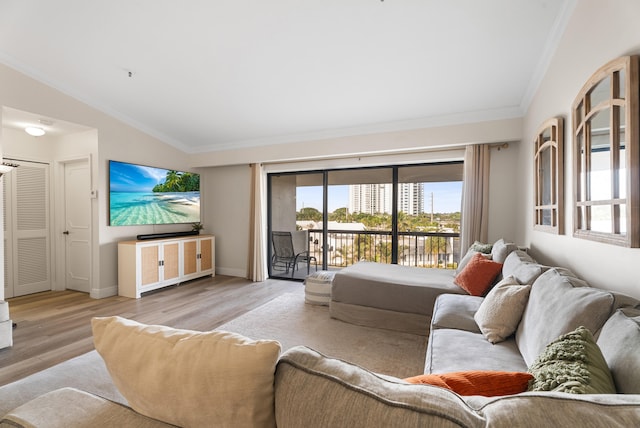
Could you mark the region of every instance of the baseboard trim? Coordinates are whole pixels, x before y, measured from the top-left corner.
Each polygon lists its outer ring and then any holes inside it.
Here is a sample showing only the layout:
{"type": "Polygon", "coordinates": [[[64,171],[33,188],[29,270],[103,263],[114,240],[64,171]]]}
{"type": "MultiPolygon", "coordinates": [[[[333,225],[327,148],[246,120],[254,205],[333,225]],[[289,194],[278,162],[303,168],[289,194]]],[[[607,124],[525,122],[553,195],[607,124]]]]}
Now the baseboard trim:
{"type": "Polygon", "coordinates": [[[216,266],[215,270],[216,274],[245,278],[247,277],[247,271],[242,269],[232,268],[228,268],[220,267],[216,266]]]}
{"type": "Polygon", "coordinates": [[[118,287],[116,284],[115,286],[104,288],[93,288],[90,293],[90,297],[96,299],[100,299],[114,296],[118,295],[118,287]]]}

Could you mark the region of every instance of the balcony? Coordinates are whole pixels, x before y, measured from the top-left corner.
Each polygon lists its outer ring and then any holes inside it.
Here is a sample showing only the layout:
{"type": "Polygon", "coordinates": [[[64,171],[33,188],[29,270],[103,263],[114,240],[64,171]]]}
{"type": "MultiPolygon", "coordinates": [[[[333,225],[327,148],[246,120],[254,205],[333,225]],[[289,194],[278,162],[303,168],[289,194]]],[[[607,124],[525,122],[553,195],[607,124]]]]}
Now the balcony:
{"type": "MultiPolygon", "coordinates": [[[[360,261],[373,261],[383,263],[392,263],[392,235],[390,231],[363,231],[341,230],[327,230],[327,269],[332,270],[337,270],[360,261]]],[[[399,232],[398,264],[402,265],[429,268],[456,269],[459,261],[460,245],[459,233],[439,232],[399,232]]],[[[319,270],[323,262],[323,229],[308,229],[310,254],[315,257],[318,262],[319,270]]],[[[295,271],[294,278],[301,279],[306,278],[306,270],[301,264],[300,269],[295,271]]]]}

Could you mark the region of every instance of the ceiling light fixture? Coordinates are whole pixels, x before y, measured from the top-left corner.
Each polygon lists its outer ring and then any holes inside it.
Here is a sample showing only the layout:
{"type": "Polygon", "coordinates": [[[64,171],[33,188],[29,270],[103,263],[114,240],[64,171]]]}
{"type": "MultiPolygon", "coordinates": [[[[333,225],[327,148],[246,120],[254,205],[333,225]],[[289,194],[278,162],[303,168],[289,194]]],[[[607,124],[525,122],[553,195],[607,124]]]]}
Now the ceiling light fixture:
{"type": "Polygon", "coordinates": [[[45,133],[44,129],[43,129],[39,127],[26,127],[25,130],[25,132],[32,136],[36,137],[43,136],[45,133]]]}

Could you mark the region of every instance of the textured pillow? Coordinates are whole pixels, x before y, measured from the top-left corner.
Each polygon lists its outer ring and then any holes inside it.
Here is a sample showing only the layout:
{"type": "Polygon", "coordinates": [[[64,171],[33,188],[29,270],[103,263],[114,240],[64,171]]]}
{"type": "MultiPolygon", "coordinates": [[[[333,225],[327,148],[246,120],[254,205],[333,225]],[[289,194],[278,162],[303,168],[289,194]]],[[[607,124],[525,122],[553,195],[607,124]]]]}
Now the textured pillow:
{"type": "Polygon", "coordinates": [[[508,276],[491,289],[481,304],[477,312],[475,313],[474,318],[480,329],[489,342],[496,343],[503,341],[515,332],[520,321],[525,307],[528,300],[531,289],[531,285],[520,285],[514,276],[508,276]]]}
{"type": "Polygon", "coordinates": [[[492,284],[494,280],[500,272],[502,267],[502,263],[497,263],[491,260],[487,260],[482,254],[476,253],[460,273],[458,273],[454,279],[454,283],[458,285],[470,294],[474,296],[482,296],[492,284]]]}
{"type": "Polygon", "coordinates": [[[534,378],[530,373],[518,372],[494,371],[464,371],[439,374],[430,374],[420,375],[404,379],[405,381],[415,384],[427,384],[442,387],[453,391],[460,395],[466,396],[473,395],[478,395],[490,397],[508,395],[521,393],[527,391],[528,383],[534,378]]]}
{"type": "Polygon", "coordinates": [[[474,251],[479,252],[487,254],[491,254],[493,244],[489,243],[482,243],[478,241],[476,241],[469,247],[474,251]]]}
{"type": "Polygon", "coordinates": [[[581,325],[575,330],[560,337],[548,345],[529,369],[530,373],[535,377],[529,388],[530,391],[551,391],[581,394],[615,394],[616,390],[610,371],[604,358],[590,331],[581,325]]]}
{"type": "Polygon", "coordinates": [[[142,414],[172,424],[185,427],[218,426],[240,426],[275,427],[274,404],[274,376],[276,364],[280,353],[280,344],[275,341],[254,341],[237,334],[220,331],[200,332],[175,329],[163,326],[146,325],[120,317],[92,318],[92,324],[95,348],[103,358],[114,383],[133,409],[142,414]]]}

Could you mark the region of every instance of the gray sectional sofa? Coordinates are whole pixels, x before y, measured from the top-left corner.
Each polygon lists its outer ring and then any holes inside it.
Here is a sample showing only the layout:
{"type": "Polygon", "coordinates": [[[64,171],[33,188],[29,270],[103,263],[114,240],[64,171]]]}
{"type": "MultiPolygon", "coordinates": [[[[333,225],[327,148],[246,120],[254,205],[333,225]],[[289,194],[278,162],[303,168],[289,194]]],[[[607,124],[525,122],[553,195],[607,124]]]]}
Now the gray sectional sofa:
{"type": "MultiPolygon", "coordinates": [[[[593,334],[610,370],[617,394],[572,394],[552,391],[523,393],[496,397],[464,396],[436,386],[411,384],[404,380],[371,372],[365,368],[321,354],[309,348],[300,346],[285,351],[278,359],[274,377],[274,421],[264,426],[293,427],[529,427],[552,426],[630,427],[640,425],[640,303],[634,299],[592,287],[566,269],[542,266],[522,251],[511,251],[504,260],[502,276],[532,285],[515,333],[496,343],[487,340],[474,318],[485,298],[453,293],[442,293],[437,296],[430,312],[429,338],[424,373],[476,370],[526,371],[553,340],[581,326],[587,327],[593,334]]],[[[0,426],[171,426],[141,415],[130,409],[111,381],[99,355],[94,351],[45,371],[0,388],[0,414],[10,411],[0,426]]]]}

